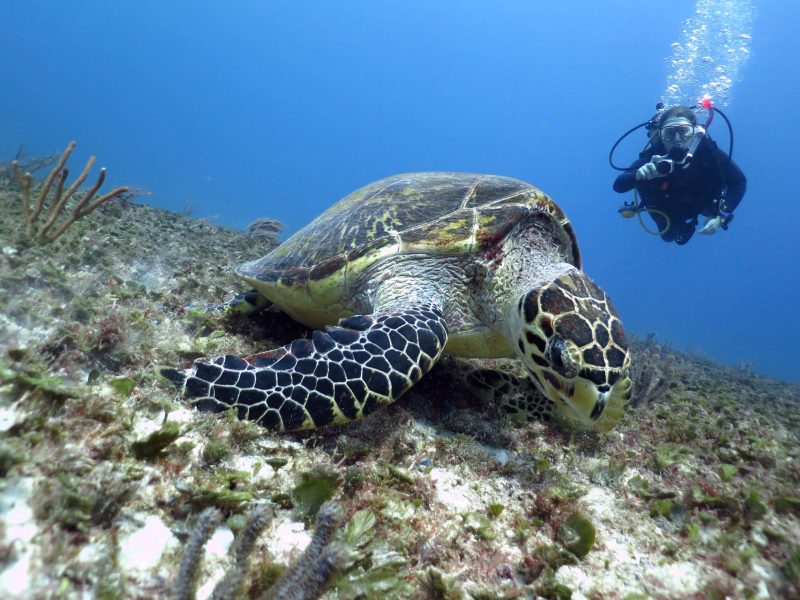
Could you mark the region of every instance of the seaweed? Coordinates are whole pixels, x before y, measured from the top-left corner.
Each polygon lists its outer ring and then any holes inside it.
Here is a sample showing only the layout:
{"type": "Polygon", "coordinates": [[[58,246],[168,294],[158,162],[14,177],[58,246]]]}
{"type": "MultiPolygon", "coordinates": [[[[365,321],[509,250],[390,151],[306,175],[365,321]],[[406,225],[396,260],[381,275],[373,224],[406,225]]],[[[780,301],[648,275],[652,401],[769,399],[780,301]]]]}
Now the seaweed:
{"type": "Polygon", "coordinates": [[[641,341],[632,336],[631,353],[632,357],[630,375],[633,382],[633,388],[631,398],[631,406],[633,407],[648,403],[661,397],[670,385],[673,374],[675,357],[674,353],[655,341],[655,334],[650,333],[641,341]]]}
{"type": "MultiPolygon", "coordinates": [[[[184,531],[205,508],[212,507],[234,534],[249,561],[230,558],[227,589],[239,588],[238,597],[262,597],[293,567],[329,497],[343,503],[346,524],[310,548],[309,593],[332,598],[423,597],[426,592],[475,598],[566,597],[573,590],[589,597],[623,597],[632,589],[643,597],[797,595],[800,527],[800,390],[797,386],[655,343],[654,337],[632,341],[638,386],[631,409],[614,431],[597,435],[571,434],[533,423],[511,423],[463,394],[463,374],[477,367],[512,369],[509,361],[445,359],[399,401],[362,422],[304,434],[275,435],[230,413],[214,415],[197,412],[157,378],[152,366],[190,360],[207,351],[248,355],[301,336],[305,330],[275,309],[251,315],[194,313],[187,305],[217,305],[244,287],[233,273],[233,265],[262,256],[272,242],[138,203],[105,202],[50,244],[26,238],[22,203],[8,169],[0,182],[0,288],[0,546],[6,549],[3,567],[27,572],[20,576],[17,597],[170,597],[175,591],[184,531]],[[173,538],[154,550],[145,569],[120,558],[133,551],[124,532],[153,519],[173,538]],[[577,512],[596,526],[595,542],[583,560],[563,546],[582,537],[565,535],[565,523],[577,512]],[[268,507],[269,522],[259,536],[259,519],[247,521],[254,504],[268,507]],[[680,590],[666,575],[674,564],[688,573],[680,590]],[[613,550],[622,538],[631,557],[613,550]]],[[[214,584],[203,578],[219,559],[200,541],[206,555],[193,550],[203,591],[214,584]]],[[[59,218],[68,217],[72,198],[59,218]]]]}
{"type": "Polygon", "coordinates": [[[174,587],[174,599],[179,600],[192,600],[195,596],[197,585],[200,564],[205,551],[205,547],[222,518],[221,512],[212,508],[207,508],[200,514],[187,542],[180,564],[174,587]]]}
{"type": "Polygon", "coordinates": [[[270,597],[276,600],[312,600],[320,597],[327,587],[336,571],[343,567],[350,557],[346,544],[332,540],[342,521],[341,507],[336,502],[326,502],[321,506],[317,515],[316,528],[311,541],[301,556],[288,568],[283,576],[269,592],[270,597]]]}

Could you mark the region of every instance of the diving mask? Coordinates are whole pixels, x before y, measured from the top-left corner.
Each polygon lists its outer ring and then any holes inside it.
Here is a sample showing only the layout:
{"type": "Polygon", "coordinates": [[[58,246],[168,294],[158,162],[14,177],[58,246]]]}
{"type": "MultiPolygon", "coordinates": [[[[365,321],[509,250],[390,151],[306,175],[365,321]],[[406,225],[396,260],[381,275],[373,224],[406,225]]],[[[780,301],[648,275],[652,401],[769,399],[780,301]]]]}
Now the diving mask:
{"type": "Polygon", "coordinates": [[[687,122],[680,123],[665,124],[661,129],[660,134],[663,141],[676,143],[685,142],[692,138],[695,132],[694,126],[687,122]]]}
{"type": "Polygon", "coordinates": [[[703,128],[694,126],[688,118],[684,117],[673,117],[661,124],[660,131],[661,141],[668,152],[676,147],[685,148],[689,148],[698,141],[698,133],[703,128]]]}

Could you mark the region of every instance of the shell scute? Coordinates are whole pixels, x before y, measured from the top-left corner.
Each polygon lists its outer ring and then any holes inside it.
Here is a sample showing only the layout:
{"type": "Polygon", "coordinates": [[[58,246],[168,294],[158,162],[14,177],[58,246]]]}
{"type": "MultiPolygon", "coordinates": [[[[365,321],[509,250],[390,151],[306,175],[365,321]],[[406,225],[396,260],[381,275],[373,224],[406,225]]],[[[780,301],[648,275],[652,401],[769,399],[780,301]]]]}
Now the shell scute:
{"type": "Polygon", "coordinates": [[[320,322],[333,317],[336,311],[349,305],[347,285],[377,262],[398,254],[460,254],[486,251],[499,243],[523,220],[529,218],[547,220],[551,224],[541,230],[558,237],[567,255],[580,268],[577,241],[564,213],[547,195],[528,183],[507,177],[458,173],[406,173],[378,181],[353,192],[332,206],[270,253],[258,260],[239,265],[235,271],[269,298],[285,306],[298,308],[292,316],[320,322]]]}
{"type": "Polygon", "coordinates": [[[347,263],[347,259],[343,256],[335,256],[333,258],[323,261],[312,268],[309,273],[309,279],[312,281],[323,279],[344,268],[347,263]]]}
{"type": "Polygon", "coordinates": [[[478,211],[478,218],[475,236],[476,250],[482,251],[495,245],[509,233],[512,228],[530,213],[531,209],[525,205],[510,205],[487,208],[478,211]]]}
{"type": "Polygon", "coordinates": [[[398,246],[394,237],[384,237],[367,241],[356,248],[347,254],[346,260],[352,264],[364,259],[374,258],[376,259],[388,254],[392,254],[397,252],[399,248],[390,248],[390,246],[398,246]]]}
{"type": "Polygon", "coordinates": [[[400,233],[402,252],[407,253],[415,252],[430,254],[455,254],[472,251],[474,223],[473,218],[473,211],[462,210],[454,215],[447,215],[451,218],[437,220],[431,223],[425,224],[400,233]]]}
{"type": "Polygon", "coordinates": [[[504,177],[484,176],[477,180],[468,194],[463,204],[463,208],[479,208],[488,204],[502,203],[526,202],[532,186],[519,180],[504,177]]]}

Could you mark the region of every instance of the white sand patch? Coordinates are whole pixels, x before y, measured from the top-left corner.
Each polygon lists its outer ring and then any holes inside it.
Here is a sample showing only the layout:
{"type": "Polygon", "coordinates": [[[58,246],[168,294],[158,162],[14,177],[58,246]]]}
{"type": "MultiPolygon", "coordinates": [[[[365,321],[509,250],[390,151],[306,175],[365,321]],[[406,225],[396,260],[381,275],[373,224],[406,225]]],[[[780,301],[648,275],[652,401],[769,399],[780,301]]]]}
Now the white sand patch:
{"type": "Polygon", "coordinates": [[[252,483],[266,483],[274,479],[276,471],[273,467],[265,463],[262,457],[246,456],[235,456],[230,462],[231,466],[234,470],[246,472],[252,474],[252,483]]]}
{"type": "MultiPolygon", "coordinates": [[[[158,565],[164,553],[168,550],[179,548],[179,542],[162,520],[157,516],[150,515],[143,518],[142,525],[132,531],[120,535],[119,563],[127,570],[133,571],[150,572],[158,565]]],[[[123,530],[132,528],[123,526],[123,530]]]]}
{"type": "Polygon", "coordinates": [[[434,466],[429,473],[431,479],[435,484],[435,491],[437,500],[452,509],[464,511],[477,510],[483,506],[475,492],[471,489],[467,483],[463,483],[464,479],[452,472],[434,466]]]}
{"type": "Polygon", "coordinates": [[[235,536],[227,526],[219,526],[216,530],[205,546],[205,555],[209,557],[223,558],[226,557],[235,536]]]}
{"type": "Polygon", "coordinates": [[[655,522],[646,512],[632,512],[626,508],[622,498],[615,495],[607,488],[593,487],[581,499],[579,509],[592,521],[597,533],[594,547],[578,565],[561,567],[556,574],[557,581],[569,587],[575,600],[597,597],[623,597],[629,593],[649,594],[673,598],[684,597],[704,589],[704,578],[701,566],[685,561],[666,562],[659,548],[665,536],[655,522]]]}
{"type": "Polygon", "coordinates": [[[210,575],[205,579],[201,580],[201,585],[199,585],[195,596],[196,600],[205,600],[211,596],[216,585],[224,576],[229,565],[228,558],[228,552],[234,540],[234,536],[228,527],[223,525],[217,528],[214,533],[205,546],[204,558],[204,562],[211,571],[210,575]]]}
{"type": "Polygon", "coordinates": [[[510,458],[509,452],[502,448],[493,447],[480,442],[476,442],[476,447],[483,451],[490,457],[495,460],[501,465],[505,466],[509,462],[510,458]]]}
{"type": "Polygon", "coordinates": [[[31,477],[15,481],[11,480],[5,481],[0,492],[0,518],[2,522],[0,529],[5,534],[1,545],[13,548],[12,560],[5,570],[0,573],[0,590],[3,590],[3,598],[13,599],[29,597],[31,582],[31,563],[33,559],[33,546],[31,542],[39,532],[29,500],[33,492],[34,481],[31,477]]]}
{"type": "MultiPolygon", "coordinates": [[[[159,416],[153,418],[144,413],[140,413],[133,424],[132,432],[136,439],[141,440],[146,438],[163,427],[165,423],[163,417],[163,413],[159,416]]],[[[168,421],[173,419],[168,417],[168,421]]],[[[169,416],[171,417],[172,415],[172,411],[169,416]]]]}
{"type": "Polygon", "coordinates": [[[9,406],[0,406],[0,433],[5,433],[17,424],[24,422],[27,415],[20,409],[22,402],[21,401],[13,403],[9,406]]]}
{"type": "Polygon", "coordinates": [[[307,547],[311,540],[311,536],[305,529],[303,523],[299,522],[286,522],[278,525],[270,530],[266,537],[268,550],[277,561],[286,564],[290,564],[297,556],[301,552],[307,547]]]}
{"type": "Polygon", "coordinates": [[[703,579],[696,566],[688,562],[681,561],[662,565],[651,565],[647,570],[645,578],[648,583],[648,591],[665,593],[671,597],[677,597],[682,594],[689,594],[701,591],[701,586],[703,579]]]}
{"type": "Polygon", "coordinates": [[[44,339],[48,338],[54,330],[54,327],[38,325],[29,327],[25,327],[16,321],[11,319],[4,314],[0,312],[0,350],[4,350],[8,348],[27,348],[34,345],[44,339]]]}
{"type": "Polygon", "coordinates": [[[169,412],[168,419],[170,421],[176,422],[182,425],[185,425],[190,423],[197,418],[198,412],[196,409],[192,408],[186,404],[180,403],[169,412]]]}
{"type": "Polygon", "coordinates": [[[76,557],[76,563],[87,565],[91,565],[95,563],[103,557],[103,551],[104,549],[102,545],[98,543],[89,542],[82,546],[76,557]]]}

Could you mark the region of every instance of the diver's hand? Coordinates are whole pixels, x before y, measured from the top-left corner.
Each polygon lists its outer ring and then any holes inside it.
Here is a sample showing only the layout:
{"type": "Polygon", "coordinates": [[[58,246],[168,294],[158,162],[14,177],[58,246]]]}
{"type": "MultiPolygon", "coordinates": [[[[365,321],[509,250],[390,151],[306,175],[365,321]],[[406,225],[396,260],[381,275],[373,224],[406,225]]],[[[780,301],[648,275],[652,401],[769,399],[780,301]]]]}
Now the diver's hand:
{"type": "Polygon", "coordinates": [[[654,156],[652,160],[639,168],[636,172],[635,177],[637,181],[644,181],[663,176],[664,175],[658,172],[656,164],[661,157],[659,156],[654,156]]]}
{"type": "Polygon", "coordinates": [[[702,228],[700,229],[699,234],[710,235],[716,233],[721,226],[723,221],[721,216],[714,217],[707,217],[702,228]]]}

